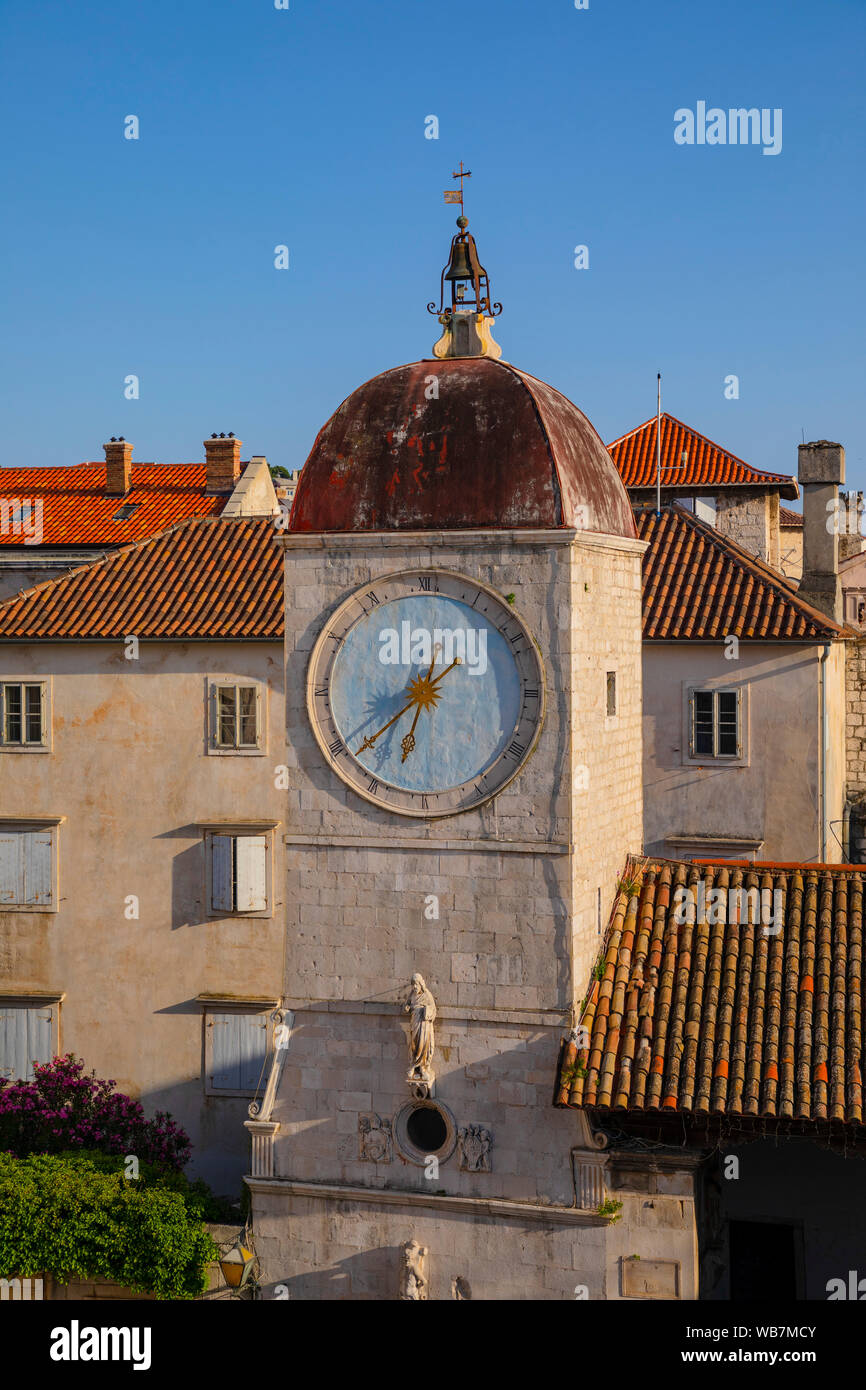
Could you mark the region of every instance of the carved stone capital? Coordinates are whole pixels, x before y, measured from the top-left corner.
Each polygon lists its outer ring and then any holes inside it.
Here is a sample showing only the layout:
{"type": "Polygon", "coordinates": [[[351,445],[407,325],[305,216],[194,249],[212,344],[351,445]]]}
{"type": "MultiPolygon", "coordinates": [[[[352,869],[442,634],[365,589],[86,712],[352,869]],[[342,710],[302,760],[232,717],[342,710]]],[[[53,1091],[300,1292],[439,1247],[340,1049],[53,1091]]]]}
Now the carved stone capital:
{"type": "Polygon", "coordinates": [[[256,1120],[246,1120],[243,1125],[251,1135],[252,1145],[251,1177],[272,1178],[274,1174],[274,1143],[275,1137],[280,1128],[280,1123],[256,1120]]]}

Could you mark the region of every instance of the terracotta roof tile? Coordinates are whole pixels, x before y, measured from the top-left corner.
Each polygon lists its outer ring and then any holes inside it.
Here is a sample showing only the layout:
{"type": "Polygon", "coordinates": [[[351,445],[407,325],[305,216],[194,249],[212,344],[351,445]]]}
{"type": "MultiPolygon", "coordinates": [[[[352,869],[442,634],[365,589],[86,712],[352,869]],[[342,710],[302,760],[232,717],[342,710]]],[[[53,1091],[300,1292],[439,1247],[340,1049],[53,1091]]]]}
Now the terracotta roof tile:
{"type": "Polygon", "coordinates": [[[248,639],[281,640],[283,633],[282,553],[275,541],[275,529],[271,518],[191,520],[0,603],[0,640],[120,639],[132,633],[141,639],[248,639]]]}
{"type": "MultiPolygon", "coordinates": [[[[778,474],[755,468],[669,414],[661,414],[662,487],[745,486],[778,487],[781,495],[792,500],[799,496],[797,482],[792,475],[778,474]],[[681,462],[684,452],[687,457],[686,463],[681,462]]],[[[657,463],[656,416],[607,446],[627,489],[655,488],[657,463]]]]}
{"type": "Polygon", "coordinates": [[[866,871],[863,866],[688,864],[657,860],[639,864],[630,860],[615,906],[600,962],[581,1019],[587,1047],[576,1032],[563,1045],[555,1104],[639,1115],[722,1116],[738,1121],[782,1120],[792,1123],[863,1125],[863,905],[866,871]],[[677,914],[678,890],[686,888],[693,906],[677,914]],[[765,918],[757,921],[755,907],[765,892],[765,918]],[[732,896],[732,890],[755,891],[750,900],[732,896]],[[778,903],[781,920],[769,919],[778,903]]]}
{"type": "Polygon", "coordinates": [[[780,516],[780,526],[785,527],[802,529],[803,525],[803,517],[802,513],[780,506],[779,510],[780,516]]]}
{"type": "MultiPolygon", "coordinates": [[[[218,516],[228,500],[228,494],[206,494],[206,464],[163,465],[148,463],[132,464],[131,488],[123,497],[105,494],[106,463],[92,462],[71,467],[49,468],[0,468],[0,498],[23,502],[42,500],[42,545],[127,545],[193,516],[218,516]],[[128,520],[113,520],[120,507],[129,503],[138,504],[128,520]]],[[[5,527],[0,534],[0,544],[21,546],[22,536],[5,527]]]]}
{"type": "Polygon", "coordinates": [[[643,640],[720,640],[729,635],[751,640],[791,640],[814,641],[840,636],[844,629],[800,598],[785,577],[682,507],[672,504],[663,507],[659,518],[653,507],[635,509],[639,536],[650,544],[643,561],[643,640]]]}

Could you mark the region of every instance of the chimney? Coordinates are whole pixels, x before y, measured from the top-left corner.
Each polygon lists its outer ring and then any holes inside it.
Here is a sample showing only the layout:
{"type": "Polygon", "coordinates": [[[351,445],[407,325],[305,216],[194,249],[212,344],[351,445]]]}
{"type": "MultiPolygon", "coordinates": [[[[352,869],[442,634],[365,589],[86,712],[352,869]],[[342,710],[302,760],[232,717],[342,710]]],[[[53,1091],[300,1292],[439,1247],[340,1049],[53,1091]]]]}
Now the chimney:
{"type": "Polygon", "coordinates": [[[844,561],[852,556],[861,554],[864,549],[863,537],[864,495],[861,491],[840,494],[839,559],[844,561]]]}
{"type": "Polygon", "coordinates": [[[839,558],[839,531],[844,523],[844,516],[839,515],[838,488],[845,480],[845,450],[840,444],[822,440],[798,445],[798,478],[803,490],[803,571],[799,592],[803,598],[837,622],[842,622],[842,595],[838,568],[839,558]]]}
{"type": "Polygon", "coordinates": [[[212,434],[211,438],[204,441],[206,460],[206,491],[210,493],[219,492],[231,492],[239,480],[241,472],[240,457],[241,441],[230,434],[212,434]]]}
{"type": "Polygon", "coordinates": [[[111,441],[104,444],[106,467],[106,494],[123,496],[130,490],[132,470],[131,456],[134,447],[122,437],[118,438],[112,437],[111,441]]]}

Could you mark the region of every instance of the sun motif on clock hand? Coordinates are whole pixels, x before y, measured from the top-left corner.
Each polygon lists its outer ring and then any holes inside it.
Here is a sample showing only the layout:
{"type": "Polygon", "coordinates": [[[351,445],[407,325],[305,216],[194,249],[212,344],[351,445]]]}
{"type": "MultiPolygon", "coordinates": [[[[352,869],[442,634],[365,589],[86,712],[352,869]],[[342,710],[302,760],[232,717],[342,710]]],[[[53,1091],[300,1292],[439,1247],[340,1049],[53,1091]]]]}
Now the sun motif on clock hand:
{"type": "Polygon", "coordinates": [[[432,661],[426,675],[420,674],[411,680],[407,688],[408,701],[375,735],[365,737],[358,750],[359,754],[374,746],[377,740],[405,714],[411,709],[415,708],[415,715],[410,730],[401,741],[402,756],[400,762],[404,764],[416,745],[415,732],[422,710],[433,711],[437,706],[442,694],[438,687],[446,675],[455,667],[461,664],[461,658],[455,658],[437,678],[433,679],[432,674],[437,658],[441,650],[441,644],[437,643],[434,649],[432,661]]]}

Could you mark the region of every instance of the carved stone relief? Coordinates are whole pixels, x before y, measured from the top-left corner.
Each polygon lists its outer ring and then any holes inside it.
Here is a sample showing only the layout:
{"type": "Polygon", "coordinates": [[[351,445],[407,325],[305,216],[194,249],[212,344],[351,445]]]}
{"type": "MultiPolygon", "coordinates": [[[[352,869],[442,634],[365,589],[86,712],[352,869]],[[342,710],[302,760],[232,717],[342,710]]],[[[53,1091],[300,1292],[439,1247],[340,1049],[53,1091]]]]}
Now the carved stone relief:
{"type": "Polygon", "coordinates": [[[392,1159],[392,1134],[390,1121],[382,1118],[374,1112],[360,1114],[358,1119],[359,1139],[359,1155],[361,1160],[383,1163],[389,1163],[392,1159]]]}
{"type": "Polygon", "coordinates": [[[457,1146],[459,1169],[469,1172],[491,1172],[490,1152],[492,1145],[492,1134],[480,1125],[471,1124],[458,1130],[457,1146]]]}

